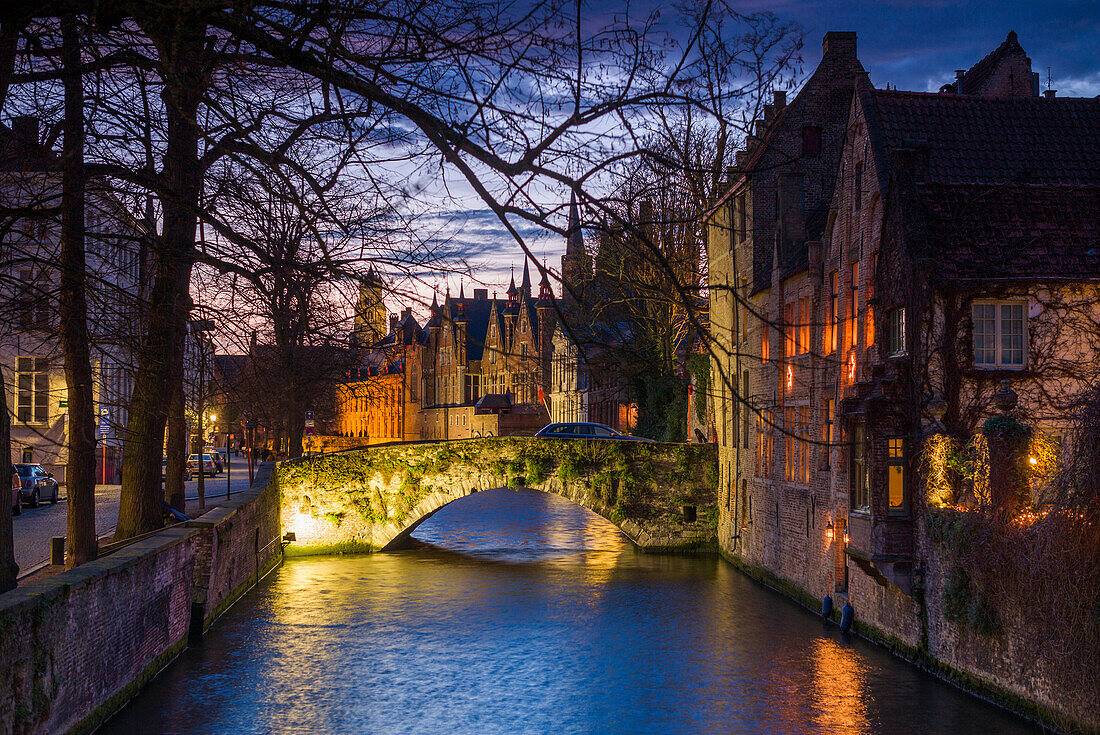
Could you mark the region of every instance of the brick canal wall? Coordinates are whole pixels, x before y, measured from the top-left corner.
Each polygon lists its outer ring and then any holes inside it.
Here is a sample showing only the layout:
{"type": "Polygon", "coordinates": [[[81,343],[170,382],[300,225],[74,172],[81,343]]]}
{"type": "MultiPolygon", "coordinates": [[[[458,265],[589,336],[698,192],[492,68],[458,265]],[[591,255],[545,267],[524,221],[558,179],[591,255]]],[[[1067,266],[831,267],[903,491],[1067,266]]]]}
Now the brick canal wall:
{"type": "MultiPolygon", "coordinates": [[[[855,609],[854,632],[886,647],[898,655],[972,693],[977,694],[1059,732],[1100,733],[1100,699],[1097,695],[1095,668],[1090,676],[1067,681],[1065,660],[1044,653],[1043,633],[1021,610],[1025,599],[998,609],[996,632],[976,630],[946,616],[952,582],[952,561],[941,543],[934,541],[923,520],[918,525],[918,547],[923,565],[919,583],[909,595],[893,584],[874,578],[853,561],[848,563],[849,581],[848,598],[855,609]]],[[[757,547],[743,543],[748,530],[732,522],[723,508],[720,530],[720,553],[746,573],[816,612],[821,610],[822,586],[817,559],[801,557],[782,546],[768,554],[754,554],[757,547]]],[[[833,617],[836,622],[845,596],[837,594],[833,617]]]]}
{"type": "Polygon", "coordinates": [[[713,445],[564,440],[512,437],[384,446],[280,463],[275,480],[282,494],[282,528],[295,534],[297,540],[286,550],[290,554],[322,554],[343,551],[374,551],[399,546],[420,523],[449,503],[480,490],[503,487],[527,487],[563,496],[615,523],[637,545],[647,551],[716,550],[716,453],[713,445]]]}
{"type": "Polygon", "coordinates": [[[268,481],[270,465],[261,467],[253,488],[205,514],[202,519],[164,530],[88,564],[0,595],[0,731],[15,734],[89,732],[116,711],[185,647],[190,632],[200,631],[281,559],[277,490],[268,481]]]}

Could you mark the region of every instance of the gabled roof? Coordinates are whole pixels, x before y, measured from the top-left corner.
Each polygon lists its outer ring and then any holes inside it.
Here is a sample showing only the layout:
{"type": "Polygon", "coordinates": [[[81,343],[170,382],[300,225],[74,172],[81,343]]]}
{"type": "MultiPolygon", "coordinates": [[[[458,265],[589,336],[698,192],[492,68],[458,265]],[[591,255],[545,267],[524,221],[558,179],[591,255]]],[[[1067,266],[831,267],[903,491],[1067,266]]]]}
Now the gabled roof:
{"type": "Polygon", "coordinates": [[[928,155],[926,180],[931,183],[1025,183],[1045,185],[1100,186],[1100,98],[1038,98],[992,99],[949,94],[905,92],[867,89],[860,95],[873,143],[879,151],[927,145],[928,155]]]}
{"type": "Polygon", "coordinates": [[[962,89],[956,91],[960,94],[971,94],[982,87],[997,68],[1000,62],[1007,57],[1014,55],[1027,55],[1019,43],[1015,30],[1009,32],[1004,42],[985,57],[979,61],[962,75],[962,89]]]}

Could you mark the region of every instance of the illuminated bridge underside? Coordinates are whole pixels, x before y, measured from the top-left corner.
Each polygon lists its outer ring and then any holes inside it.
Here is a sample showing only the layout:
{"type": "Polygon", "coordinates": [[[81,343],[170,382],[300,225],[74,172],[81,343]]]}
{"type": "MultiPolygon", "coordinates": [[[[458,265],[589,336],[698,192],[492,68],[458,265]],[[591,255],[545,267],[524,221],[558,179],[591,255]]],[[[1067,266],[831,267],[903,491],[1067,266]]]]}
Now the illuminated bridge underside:
{"type": "Polygon", "coordinates": [[[296,535],[287,553],[304,554],[388,550],[401,546],[415,529],[439,509],[474,492],[506,486],[530,488],[562,496],[613,522],[637,547],[653,551],[715,549],[716,540],[716,457],[713,445],[654,444],[631,442],[579,442],[531,438],[487,438],[428,444],[406,444],[369,448],[280,463],[275,480],[281,492],[283,529],[296,535]]]}

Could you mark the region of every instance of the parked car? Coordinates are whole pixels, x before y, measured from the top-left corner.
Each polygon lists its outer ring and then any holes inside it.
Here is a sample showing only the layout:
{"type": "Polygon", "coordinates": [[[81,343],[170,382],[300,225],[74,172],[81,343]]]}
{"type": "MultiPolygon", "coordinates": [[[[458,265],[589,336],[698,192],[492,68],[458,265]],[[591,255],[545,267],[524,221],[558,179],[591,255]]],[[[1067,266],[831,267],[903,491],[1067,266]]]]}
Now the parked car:
{"type": "MultiPolygon", "coordinates": [[[[191,480],[197,478],[199,471],[199,455],[193,453],[187,460],[186,479],[191,480]]],[[[207,476],[213,477],[217,475],[216,466],[212,457],[208,454],[202,454],[202,473],[207,476]]]]}
{"type": "Polygon", "coordinates": [[[216,473],[220,473],[224,471],[224,459],[220,452],[221,450],[208,446],[202,450],[213,459],[216,467],[216,473]]]}
{"type": "Polygon", "coordinates": [[[58,484],[54,479],[52,473],[46,472],[40,464],[25,464],[21,463],[14,465],[19,476],[21,486],[20,491],[21,501],[32,507],[38,507],[41,500],[49,499],[51,503],[57,503],[59,498],[59,489],[58,484]]]}
{"type": "Polygon", "coordinates": [[[535,434],[536,437],[570,439],[609,440],[625,440],[629,441],[654,442],[651,439],[624,434],[602,424],[587,422],[580,422],[576,423],[553,423],[544,427],[535,434]]]}

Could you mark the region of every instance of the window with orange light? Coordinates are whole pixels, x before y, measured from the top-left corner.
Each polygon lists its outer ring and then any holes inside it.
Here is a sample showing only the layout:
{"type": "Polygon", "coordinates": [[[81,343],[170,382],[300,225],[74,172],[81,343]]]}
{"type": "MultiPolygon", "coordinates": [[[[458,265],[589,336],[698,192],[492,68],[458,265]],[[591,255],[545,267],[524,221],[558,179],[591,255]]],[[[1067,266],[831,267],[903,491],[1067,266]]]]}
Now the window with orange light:
{"type": "Polygon", "coordinates": [[[849,323],[846,336],[850,346],[856,346],[857,342],[857,329],[859,306],[859,263],[857,262],[851,264],[850,297],[848,307],[848,319],[849,323]]]}
{"type": "Polygon", "coordinates": [[[833,271],[830,275],[829,280],[830,291],[827,306],[827,312],[824,327],[824,351],[826,355],[836,353],[837,347],[839,308],[839,275],[837,271],[833,271]]]}
{"type": "Polygon", "coordinates": [[[888,509],[891,515],[908,515],[908,493],[906,479],[906,464],[904,439],[891,436],[888,440],[887,471],[888,478],[887,487],[888,509]]]}

